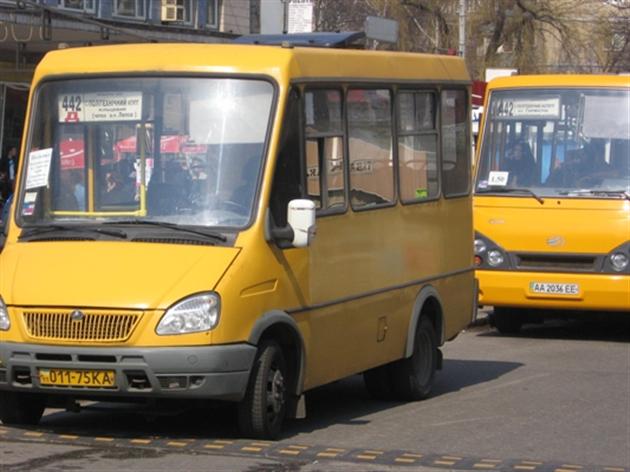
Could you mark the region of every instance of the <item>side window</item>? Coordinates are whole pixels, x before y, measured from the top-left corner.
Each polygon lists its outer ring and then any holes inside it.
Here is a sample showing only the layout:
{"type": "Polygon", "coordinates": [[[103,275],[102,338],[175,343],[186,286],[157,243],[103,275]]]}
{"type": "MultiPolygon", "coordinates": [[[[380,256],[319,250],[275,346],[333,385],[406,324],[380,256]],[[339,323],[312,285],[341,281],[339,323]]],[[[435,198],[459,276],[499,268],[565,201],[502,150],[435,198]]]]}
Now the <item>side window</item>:
{"type": "Polygon", "coordinates": [[[302,191],[300,165],[300,152],[299,127],[300,119],[299,96],[298,91],[294,89],[290,93],[285,116],[275,170],[270,205],[271,214],[277,227],[284,227],[287,223],[287,211],[288,203],[293,199],[300,198],[302,191]]]}
{"type": "Polygon", "coordinates": [[[443,90],[441,96],[441,119],[442,141],[442,172],[443,192],[445,196],[465,195],[469,192],[470,172],[470,154],[468,120],[469,115],[467,93],[463,90],[443,90]]]}
{"type": "Polygon", "coordinates": [[[392,135],[391,96],[390,91],[386,89],[350,89],[347,96],[350,172],[351,200],[353,208],[358,209],[373,206],[388,204],[395,201],[392,135]]]}
{"type": "Polygon", "coordinates": [[[342,210],[346,208],[345,175],[342,117],[342,96],[340,90],[324,89],[313,89],[305,91],[304,99],[305,124],[306,184],[307,198],[312,199],[319,210],[342,210]]]}
{"type": "Polygon", "coordinates": [[[398,95],[398,141],[400,197],[404,203],[435,198],[439,193],[439,189],[437,157],[436,98],[435,94],[431,92],[402,91],[398,95]]]}

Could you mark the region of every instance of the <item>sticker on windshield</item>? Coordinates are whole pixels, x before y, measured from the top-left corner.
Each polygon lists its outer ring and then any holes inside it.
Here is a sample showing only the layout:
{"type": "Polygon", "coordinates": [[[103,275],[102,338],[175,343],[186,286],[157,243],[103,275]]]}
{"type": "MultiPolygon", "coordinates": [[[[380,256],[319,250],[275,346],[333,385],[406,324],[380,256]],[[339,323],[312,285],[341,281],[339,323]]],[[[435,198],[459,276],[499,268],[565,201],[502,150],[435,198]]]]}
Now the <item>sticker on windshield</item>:
{"type": "Polygon", "coordinates": [[[37,196],[37,192],[26,192],[24,197],[22,209],[22,216],[30,216],[34,214],[35,207],[37,196]]]}
{"type": "Polygon", "coordinates": [[[487,184],[490,186],[506,186],[508,182],[509,172],[505,171],[490,171],[489,176],[487,184]]]}
{"type": "Polygon", "coordinates": [[[142,111],[142,92],[98,92],[94,93],[74,94],[63,94],[59,96],[58,107],[59,121],[68,123],[110,121],[137,121],[141,119],[142,111]]]}
{"type": "Polygon", "coordinates": [[[43,187],[48,185],[49,175],[53,149],[51,148],[44,149],[30,152],[28,159],[27,177],[25,187],[28,191],[28,189],[43,187]]]}
{"type": "Polygon", "coordinates": [[[509,99],[511,98],[493,100],[491,109],[493,117],[500,119],[512,119],[535,118],[539,119],[548,118],[559,118],[560,114],[560,98],[555,98],[533,99],[509,99]]]}

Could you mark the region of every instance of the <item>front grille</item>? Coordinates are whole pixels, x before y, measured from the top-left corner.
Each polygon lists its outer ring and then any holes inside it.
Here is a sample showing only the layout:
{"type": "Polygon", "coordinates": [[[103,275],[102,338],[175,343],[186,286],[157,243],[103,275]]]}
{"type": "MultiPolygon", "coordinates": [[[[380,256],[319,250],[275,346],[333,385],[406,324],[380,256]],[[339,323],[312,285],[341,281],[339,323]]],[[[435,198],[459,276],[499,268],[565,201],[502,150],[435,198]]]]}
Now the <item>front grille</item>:
{"type": "Polygon", "coordinates": [[[33,338],[44,340],[97,342],[122,342],[128,339],[139,320],[141,315],[137,313],[107,313],[85,312],[82,320],[73,320],[72,311],[24,311],[23,317],[28,333],[33,338]]]}
{"type": "Polygon", "coordinates": [[[517,267],[524,269],[559,270],[594,271],[595,267],[596,257],[592,256],[570,255],[525,254],[517,254],[517,267]]]}

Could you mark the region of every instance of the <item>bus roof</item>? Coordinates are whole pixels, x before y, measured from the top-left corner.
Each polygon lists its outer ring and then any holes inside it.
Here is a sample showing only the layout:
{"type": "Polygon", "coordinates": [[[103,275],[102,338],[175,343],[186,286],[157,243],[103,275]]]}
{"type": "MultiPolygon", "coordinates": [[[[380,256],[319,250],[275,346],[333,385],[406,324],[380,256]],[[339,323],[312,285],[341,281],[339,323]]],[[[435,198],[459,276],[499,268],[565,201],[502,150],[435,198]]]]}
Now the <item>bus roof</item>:
{"type": "Polygon", "coordinates": [[[630,87],[630,76],[612,75],[560,74],[550,75],[516,75],[512,76],[495,78],[488,83],[488,89],[508,88],[541,87],[630,87]]]}
{"type": "Polygon", "coordinates": [[[93,74],[173,72],[219,74],[254,74],[271,76],[280,82],[284,80],[353,79],[358,81],[386,79],[424,81],[469,82],[469,76],[464,62],[460,57],[426,54],[346,49],[287,47],[258,45],[181,43],[173,44],[135,44],[73,48],[49,52],[39,64],[34,75],[34,83],[46,76],[59,76],[93,74]]]}

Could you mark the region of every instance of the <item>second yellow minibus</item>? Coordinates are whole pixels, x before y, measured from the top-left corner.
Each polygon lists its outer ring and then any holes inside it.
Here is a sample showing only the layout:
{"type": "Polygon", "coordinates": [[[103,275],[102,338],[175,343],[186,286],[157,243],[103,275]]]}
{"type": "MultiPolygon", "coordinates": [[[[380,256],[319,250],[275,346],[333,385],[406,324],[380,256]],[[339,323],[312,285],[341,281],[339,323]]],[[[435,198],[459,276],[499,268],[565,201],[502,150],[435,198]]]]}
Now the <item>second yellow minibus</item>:
{"type": "Polygon", "coordinates": [[[516,333],[526,322],[537,322],[553,315],[576,315],[581,312],[612,312],[619,316],[630,315],[630,77],[607,75],[543,75],[505,77],[489,82],[478,155],[474,203],[476,264],[480,287],[480,304],[494,306],[494,323],[501,333],[516,333]]]}
{"type": "Polygon", "coordinates": [[[81,399],[229,401],[235,403],[242,435],[275,438],[284,419],[303,414],[304,391],[362,371],[369,391],[380,397],[416,400],[428,396],[441,359],[439,346],[456,336],[472,319],[476,305],[472,244],[472,207],[470,181],[469,79],[463,61],[455,57],[335,49],[241,45],[150,44],[71,49],[49,53],[37,67],[32,88],[17,190],[3,239],[0,267],[0,417],[5,424],[38,422],[46,406],[71,404],[81,399]]]}

